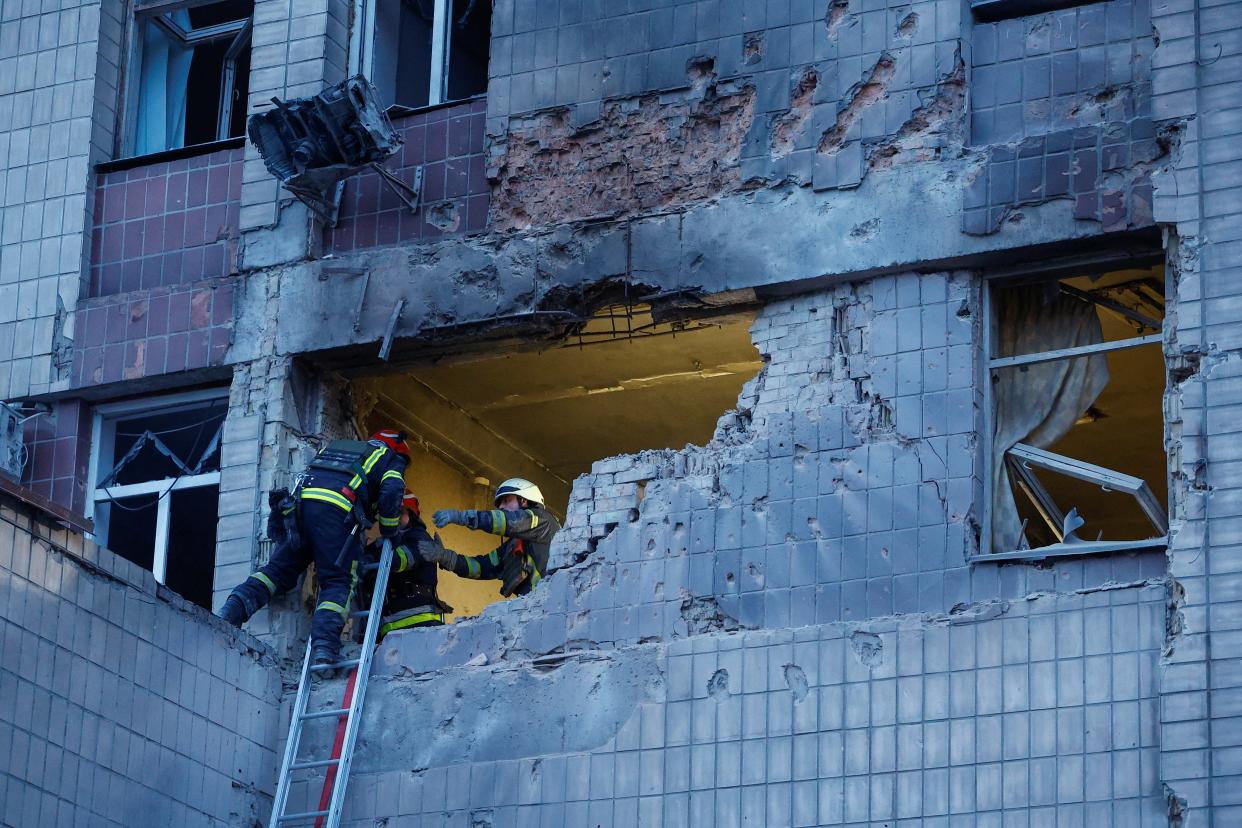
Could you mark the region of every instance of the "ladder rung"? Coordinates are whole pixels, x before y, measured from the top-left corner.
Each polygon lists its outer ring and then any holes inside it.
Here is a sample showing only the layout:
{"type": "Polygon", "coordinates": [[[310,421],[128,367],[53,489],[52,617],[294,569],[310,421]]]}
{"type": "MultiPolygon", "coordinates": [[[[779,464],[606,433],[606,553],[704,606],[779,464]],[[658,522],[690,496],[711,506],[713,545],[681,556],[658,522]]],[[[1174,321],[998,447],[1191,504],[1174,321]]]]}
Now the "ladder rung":
{"type": "MultiPolygon", "coordinates": [[[[346,707],[306,712],[308,698],[314,674],[346,668],[360,668],[363,662],[371,663],[372,651],[365,649],[357,657],[326,664],[309,663],[314,654],[313,644],[308,641],[307,652],[294,706],[294,714],[287,739],[275,796],[272,825],[279,826],[318,820],[336,813],[339,820],[339,795],[345,790],[350,762],[358,735],[356,727],[361,719],[354,714],[361,713],[367,678],[362,675],[360,684],[353,688],[354,694],[346,707]],[[327,809],[292,813],[279,813],[287,806],[292,772],[333,766],[338,774],[333,792],[333,805],[327,809]],[[315,719],[337,720],[337,727],[344,720],[344,737],[340,757],[318,760],[297,761],[298,747],[306,721],[315,719]]],[[[348,617],[366,619],[363,647],[374,644],[379,620],[383,617],[383,596],[393,553],[391,543],[385,539],[380,561],[361,564],[361,571],[376,572],[376,594],[372,597],[371,608],[347,613],[348,617]],[[386,565],[381,573],[381,563],[386,565]]]]}
{"type": "Polygon", "coordinates": [[[319,811],[314,811],[291,814],[286,814],[277,818],[277,823],[324,816],[328,816],[329,810],[321,810],[319,811]]]}
{"type": "Polygon", "coordinates": [[[346,668],[355,666],[360,663],[360,659],[355,658],[335,663],[327,664],[311,664],[311,671],[346,668]]]}
{"type": "Polygon", "coordinates": [[[340,760],[339,758],[331,758],[331,759],[312,761],[301,763],[296,763],[291,766],[289,770],[298,770],[330,766],[338,764],[340,760]]]}

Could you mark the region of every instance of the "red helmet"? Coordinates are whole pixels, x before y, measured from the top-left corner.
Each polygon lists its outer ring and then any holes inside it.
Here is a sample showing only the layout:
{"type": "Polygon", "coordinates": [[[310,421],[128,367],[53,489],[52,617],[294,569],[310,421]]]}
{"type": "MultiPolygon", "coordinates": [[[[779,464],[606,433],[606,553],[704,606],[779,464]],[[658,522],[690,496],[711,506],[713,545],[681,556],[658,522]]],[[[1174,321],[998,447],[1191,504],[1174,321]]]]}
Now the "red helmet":
{"type": "Polygon", "coordinates": [[[417,496],[410,490],[406,488],[402,502],[402,507],[410,511],[416,517],[420,517],[420,505],[417,496]]]}
{"type": "Polygon", "coordinates": [[[386,446],[398,455],[407,459],[409,458],[409,448],[405,441],[405,433],[403,432],[391,429],[379,430],[370,436],[370,442],[377,442],[386,446]]]}

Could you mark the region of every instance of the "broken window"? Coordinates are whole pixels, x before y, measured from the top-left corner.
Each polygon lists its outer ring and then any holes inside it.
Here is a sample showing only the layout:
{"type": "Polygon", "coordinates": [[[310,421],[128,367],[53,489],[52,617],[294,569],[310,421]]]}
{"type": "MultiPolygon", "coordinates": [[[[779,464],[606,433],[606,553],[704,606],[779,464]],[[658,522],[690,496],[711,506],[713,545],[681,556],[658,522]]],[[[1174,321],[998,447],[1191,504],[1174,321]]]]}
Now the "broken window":
{"type": "Polygon", "coordinates": [[[111,551],[153,572],[156,580],[203,607],[210,608],[214,575],[217,507],[219,494],[221,433],[227,408],[226,391],[219,391],[100,406],[96,409],[90,483],[96,541],[111,551]]]}
{"type": "MultiPolygon", "coordinates": [[[[381,376],[354,380],[354,399],[374,401],[361,424],[367,431],[394,425],[408,432],[413,456],[407,477],[427,519],[437,509],[491,508],[495,486],[509,477],[525,477],[540,486],[551,512],[564,521],[572,481],[599,460],[649,449],[678,449],[710,440],[722,413],[735,407],[743,384],[757,374],[763,363],[748,333],[754,314],[743,312],[699,320],[657,321],[649,307],[616,303],[581,321],[572,312],[549,311],[540,319],[556,318],[557,333],[535,344],[529,331],[517,335],[521,341],[488,344],[485,350],[447,354],[428,364],[427,353],[409,358],[422,360],[381,376]]],[[[498,598],[498,582],[465,580],[441,571],[439,592],[460,616],[473,616],[498,598]]],[[[439,531],[446,545],[462,554],[485,554],[500,545],[497,537],[450,525],[439,531]]],[[[616,487],[617,510],[631,509],[641,497],[642,484],[631,480],[616,487]]]]}
{"type": "Polygon", "coordinates": [[[469,98],[487,92],[492,3],[483,0],[366,0],[364,13],[373,25],[363,27],[365,42],[361,43],[361,70],[376,86],[384,103],[413,108],[469,98]]]}
{"type": "Polygon", "coordinates": [[[1163,398],[1165,375],[1162,345],[1164,290],[1162,272],[1158,270],[1129,270],[1071,278],[994,283],[986,287],[990,326],[987,344],[990,449],[984,454],[992,489],[984,536],[983,549],[1006,557],[1033,558],[1160,547],[1167,533],[1167,458],[1164,448],[1163,398]]]}
{"type": "Polygon", "coordinates": [[[139,3],[134,20],[135,43],[129,71],[130,81],[127,154],[142,155],[244,135],[250,60],[250,41],[254,0],[227,0],[209,3],[190,3],[150,0],[139,3]]]}

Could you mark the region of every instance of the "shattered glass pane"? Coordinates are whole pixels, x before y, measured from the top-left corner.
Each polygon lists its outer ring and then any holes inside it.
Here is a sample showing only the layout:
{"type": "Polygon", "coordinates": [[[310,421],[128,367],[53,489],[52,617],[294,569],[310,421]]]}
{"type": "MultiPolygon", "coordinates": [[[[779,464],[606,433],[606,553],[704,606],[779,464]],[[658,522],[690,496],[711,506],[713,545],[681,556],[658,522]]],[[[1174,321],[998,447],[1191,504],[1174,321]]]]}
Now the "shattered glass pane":
{"type": "Polygon", "coordinates": [[[218,440],[213,443],[213,439],[223,423],[227,408],[221,402],[214,405],[167,413],[146,414],[121,420],[116,423],[114,450],[108,469],[101,474],[101,481],[149,431],[181,461],[180,465],[161,451],[154,441],[148,438],[138,453],[122,466],[115,476],[114,486],[173,478],[185,473],[181,465],[193,470],[202,461],[200,472],[218,471],[219,467],[218,440]]]}

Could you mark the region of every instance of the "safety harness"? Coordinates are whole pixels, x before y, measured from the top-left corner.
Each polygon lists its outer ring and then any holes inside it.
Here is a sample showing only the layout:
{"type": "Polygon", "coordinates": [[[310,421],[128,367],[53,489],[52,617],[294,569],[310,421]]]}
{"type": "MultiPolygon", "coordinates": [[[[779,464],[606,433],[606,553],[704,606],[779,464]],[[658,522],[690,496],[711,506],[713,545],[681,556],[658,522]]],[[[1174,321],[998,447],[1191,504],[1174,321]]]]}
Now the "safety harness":
{"type": "Polygon", "coordinates": [[[352,440],[336,440],[321,450],[308,465],[308,469],[351,475],[350,482],[336,490],[322,487],[302,487],[300,493],[301,500],[315,500],[330,503],[352,514],[364,531],[372,524],[365,511],[365,504],[369,502],[367,486],[367,477],[387,449],[368,442],[352,440]]]}

